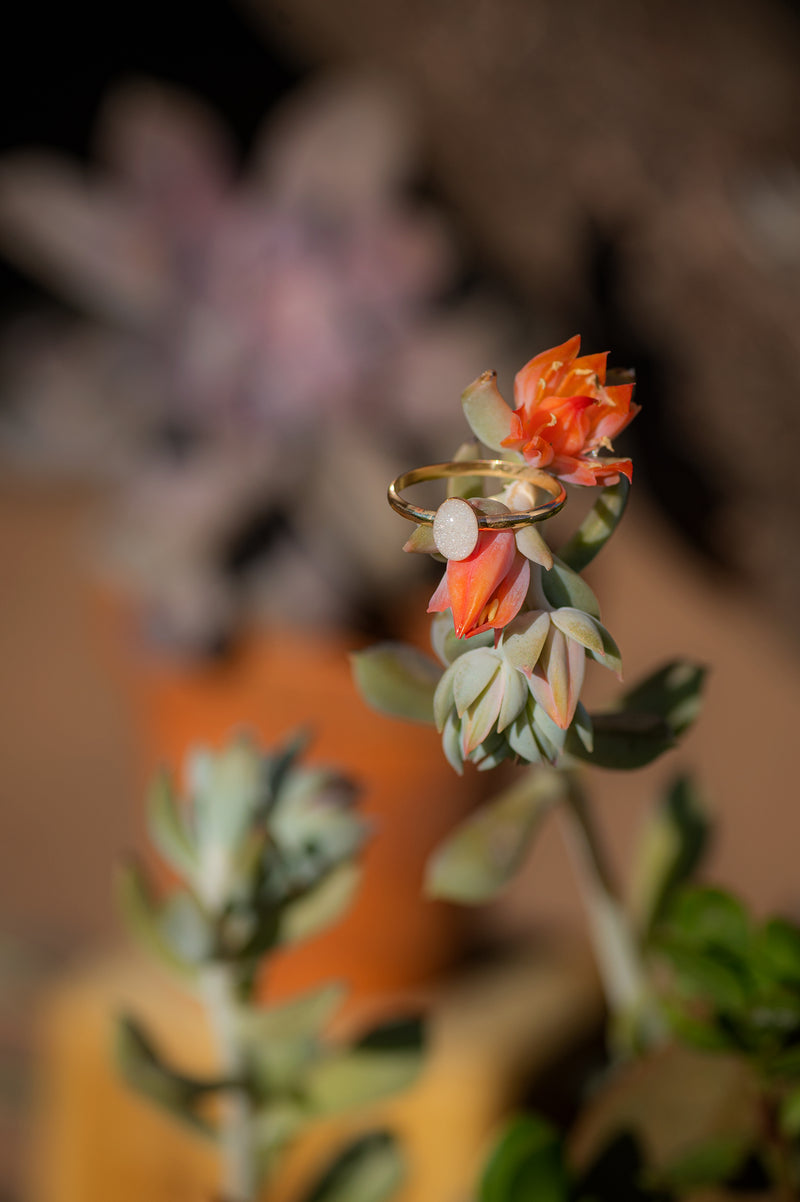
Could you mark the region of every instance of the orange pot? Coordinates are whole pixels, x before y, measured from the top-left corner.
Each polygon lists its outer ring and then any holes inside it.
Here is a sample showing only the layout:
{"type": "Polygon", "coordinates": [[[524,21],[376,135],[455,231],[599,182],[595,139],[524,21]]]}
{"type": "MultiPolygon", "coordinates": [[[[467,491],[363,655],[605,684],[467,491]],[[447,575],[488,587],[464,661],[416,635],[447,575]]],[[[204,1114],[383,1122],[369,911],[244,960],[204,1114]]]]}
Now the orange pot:
{"type": "Polygon", "coordinates": [[[396,721],[367,709],[352,681],[348,655],[356,640],[288,628],[250,631],[232,657],[213,663],[181,663],[150,657],[128,662],[128,685],[132,686],[143,740],[145,777],[149,777],[161,764],[179,765],[192,744],[219,745],[238,729],[253,731],[265,748],[278,743],[300,726],[310,726],[314,734],[307,760],[335,765],[363,786],[362,810],[374,823],[375,833],[366,850],[364,879],[353,907],[339,924],[317,937],[270,958],[269,989],[271,997],[311,987],[331,978],[348,981],[355,997],[410,989],[434,980],[457,957],[469,917],[456,908],[422,898],[423,870],[429,853],[478,796],[476,778],[458,778],[444,760],[438,735],[432,728],[396,721]]]}

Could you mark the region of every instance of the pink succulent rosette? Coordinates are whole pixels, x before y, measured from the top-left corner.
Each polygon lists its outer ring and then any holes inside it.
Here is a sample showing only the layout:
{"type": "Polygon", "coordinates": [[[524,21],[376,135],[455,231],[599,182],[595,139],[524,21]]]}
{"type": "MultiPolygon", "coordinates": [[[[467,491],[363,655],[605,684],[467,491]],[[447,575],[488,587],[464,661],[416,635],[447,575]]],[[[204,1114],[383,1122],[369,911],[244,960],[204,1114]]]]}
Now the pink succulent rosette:
{"type": "Polygon", "coordinates": [[[194,648],[215,644],[242,616],[288,613],[325,624],[352,619],[354,580],[385,583],[396,569],[375,551],[391,532],[390,518],[371,503],[374,477],[424,420],[425,438],[454,437],[455,422],[440,403],[470,364],[499,351],[501,323],[482,303],[474,309],[448,297],[456,259],[443,214],[407,193],[417,162],[413,123],[401,96],[376,81],[347,76],[322,78],[292,95],[270,116],[240,172],[230,136],[215,114],[194,98],[160,84],[139,80],[114,89],[99,114],[96,163],[83,168],[51,152],[33,150],[0,156],[0,251],[71,303],[75,316],[20,318],[0,333],[0,455],[33,471],[103,481],[113,502],[103,558],[115,577],[139,594],[158,641],[194,648]],[[262,518],[277,534],[242,573],[229,572],[230,547],[262,518]],[[362,516],[357,525],[341,518],[354,510],[362,516]]]}

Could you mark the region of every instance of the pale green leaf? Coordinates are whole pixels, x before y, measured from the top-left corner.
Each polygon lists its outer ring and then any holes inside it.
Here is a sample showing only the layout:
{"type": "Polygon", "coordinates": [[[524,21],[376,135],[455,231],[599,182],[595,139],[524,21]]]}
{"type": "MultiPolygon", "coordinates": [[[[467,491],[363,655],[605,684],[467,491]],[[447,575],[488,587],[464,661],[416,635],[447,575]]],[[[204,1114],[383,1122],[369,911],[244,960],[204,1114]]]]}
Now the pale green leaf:
{"type": "Polygon", "coordinates": [[[432,525],[426,524],[418,524],[404,545],[402,551],[410,553],[421,553],[433,555],[438,555],[438,549],[434,540],[432,525]]]}
{"type": "Polygon", "coordinates": [[[595,557],[603,547],[613,532],[625,511],[631,485],[625,476],[621,476],[617,484],[604,488],[592,509],[571,538],[560,550],[559,558],[576,573],[582,571],[595,557]]]}
{"type": "Polygon", "coordinates": [[[501,642],[501,648],[504,658],[517,669],[530,672],[538,660],[550,629],[550,614],[539,611],[532,611],[516,617],[504,630],[501,642]]]}
{"type": "Polygon", "coordinates": [[[215,939],[213,927],[201,909],[196,900],[187,890],[175,890],[168,898],[161,910],[160,927],[164,938],[182,960],[191,964],[198,964],[209,958],[213,953],[215,939]]]}
{"type": "Polygon", "coordinates": [[[449,763],[460,776],[463,772],[463,755],[461,750],[460,733],[460,722],[453,710],[447,718],[442,734],[443,751],[449,763]]]}
{"type": "Polygon", "coordinates": [[[434,693],[433,708],[434,718],[437,729],[442,732],[449,715],[455,706],[454,689],[454,682],[455,664],[453,664],[443,674],[434,693]]]}
{"type": "Polygon", "coordinates": [[[599,603],[590,587],[583,579],[558,557],[554,557],[553,568],[549,571],[543,571],[541,577],[542,587],[547,600],[554,608],[572,607],[599,619],[600,615],[599,603]]]}
{"type": "Polygon", "coordinates": [[[418,1078],[423,1062],[423,1029],[420,1019],[413,1017],[384,1023],[364,1037],[352,1048],[332,1053],[315,1064],[306,1077],[305,1096],[316,1114],[331,1114],[343,1109],[363,1106],[406,1089],[418,1078]]]}
{"type": "Polygon", "coordinates": [[[587,752],[591,753],[593,749],[593,728],[592,719],[581,702],[579,701],[576,706],[576,710],[571,729],[575,731],[575,736],[580,740],[587,752]]]}
{"type": "Polygon", "coordinates": [[[481,903],[490,900],[511,881],[525,858],[545,814],[563,795],[564,784],[561,777],[547,770],[536,770],[470,815],[436,851],[429,862],[426,877],[426,890],[430,896],[471,904],[481,903]]]}
{"type": "Polygon", "coordinates": [[[464,712],[483,691],[498,672],[501,664],[501,659],[498,653],[487,648],[480,648],[458,659],[453,668],[453,687],[454,699],[458,715],[462,716],[464,712]]]}
{"type": "Polygon", "coordinates": [[[246,1049],[255,1085],[266,1102],[274,1101],[277,1093],[288,1094],[298,1091],[308,1066],[321,1055],[321,1035],[344,998],[346,990],[343,985],[333,984],[297,997],[286,1003],[265,1007],[242,1007],[237,1014],[237,1029],[239,1038],[246,1049]]]}
{"type": "Polygon", "coordinates": [[[497,719],[497,728],[500,733],[517,718],[527,703],[529,692],[527,681],[523,674],[504,659],[502,666],[503,695],[499,713],[497,719]]]}
{"type": "Polygon", "coordinates": [[[630,908],[641,931],[649,932],[662,915],[678,887],[690,879],[702,859],[708,843],[710,824],[706,810],[691,780],[685,776],[674,781],[663,799],[649,816],[639,840],[634,860],[630,894],[630,908]]]}
{"type": "Polygon", "coordinates": [[[154,897],[148,881],[144,873],[132,859],[119,866],[115,875],[115,888],[117,904],[132,935],[139,940],[143,947],[171,970],[185,977],[191,977],[194,971],[192,965],[178,953],[165,936],[161,922],[161,908],[154,897]]]}
{"type": "Polygon", "coordinates": [[[341,1153],[301,1202],[385,1202],[400,1188],[405,1176],[405,1161],[393,1136],[387,1132],[374,1132],[360,1138],[341,1153]]]}
{"type": "Polygon", "coordinates": [[[156,775],[149,792],[147,806],[148,827],[151,839],[163,857],[185,881],[192,882],[197,868],[197,851],[187,823],[178,806],[169,776],[164,770],[156,775]]]}
{"type": "Polygon", "coordinates": [[[493,629],[466,638],[459,638],[455,633],[451,611],[448,610],[433,616],[431,624],[431,645],[439,660],[445,665],[452,665],[461,655],[482,647],[494,647],[495,633],[493,629]]]}
{"type": "Polygon", "coordinates": [[[241,1035],[248,1042],[264,1041],[274,1043],[284,1043],[316,1037],[328,1024],[346,996],[347,990],[343,984],[333,982],[294,997],[289,1001],[266,1007],[241,1009],[238,1016],[238,1024],[241,1035]]]}
{"type": "Polygon", "coordinates": [[[350,656],[356,683],[364,699],[372,708],[395,717],[426,723],[433,723],[433,696],[442,671],[437,664],[417,649],[401,643],[381,643],[350,656]]]}
{"type": "Polygon", "coordinates": [[[606,628],[597,620],[595,625],[602,641],[602,649],[598,652],[593,648],[588,652],[594,660],[615,673],[620,678],[622,667],[621,654],[615,641],[606,628]]]}
{"type": "Polygon", "coordinates": [[[528,559],[549,571],[553,565],[553,554],[536,525],[528,525],[516,531],[515,539],[518,550],[528,559]]]}
{"type": "Polygon", "coordinates": [[[462,745],[466,750],[471,751],[488,739],[497,721],[503,698],[504,682],[502,673],[498,671],[481,695],[471,704],[462,717],[462,745]]]}
{"type": "Polygon", "coordinates": [[[116,1020],[115,1033],[115,1058],[119,1071],[129,1086],[194,1129],[205,1134],[213,1133],[212,1125],[197,1110],[198,1103],[207,1094],[224,1087],[223,1081],[195,1079],[175,1070],[165,1063],[159,1051],[140,1025],[127,1015],[116,1020]]]}
{"type": "MultiPolygon", "coordinates": [[[[502,441],[510,435],[513,412],[501,396],[496,384],[496,371],[486,371],[466,388],[461,399],[466,419],[473,433],[484,445],[510,458],[512,457],[506,449],[502,447],[502,441]]],[[[519,460],[519,456],[513,454],[513,458],[519,460]]]]}
{"type": "Polygon", "coordinates": [[[338,921],[351,905],[361,879],[361,871],[358,865],[347,861],[329,872],[313,890],[285,907],[280,920],[280,940],[284,943],[293,943],[310,938],[338,921]]]}
{"type": "Polygon", "coordinates": [[[563,607],[552,612],[550,616],[552,623],[566,635],[581,644],[588,649],[603,655],[604,651],[604,642],[596,621],[582,611],[571,607],[563,607]]]}

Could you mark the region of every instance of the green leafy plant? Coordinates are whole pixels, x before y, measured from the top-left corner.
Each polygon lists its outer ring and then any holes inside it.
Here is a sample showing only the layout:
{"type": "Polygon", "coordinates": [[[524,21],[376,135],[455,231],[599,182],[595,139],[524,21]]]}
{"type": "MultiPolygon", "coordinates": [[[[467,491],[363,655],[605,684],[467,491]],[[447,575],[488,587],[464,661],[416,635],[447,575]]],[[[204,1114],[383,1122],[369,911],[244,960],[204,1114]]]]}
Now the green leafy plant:
{"type": "MultiPolygon", "coordinates": [[[[333,769],[305,767],[299,761],[306,740],[300,735],[272,754],[264,755],[248,739],[236,739],[219,752],[196,750],[187,764],[187,796],[180,800],[165,773],[155,781],[148,806],[152,840],[178,880],[161,896],[143,865],[131,861],[121,869],[118,881],[119,901],[133,933],[204,1002],[218,1049],[219,1071],[209,1079],[178,1072],[144,1027],[130,1014],[119,1017],[116,1035],[117,1060],[128,1084],[201,1134],[218,1141],[222,1163],[222,1188],[226,1202],[252,1202],[280,1161],[281,1153],[311,1122],[344,1108],[362,1105],[408,1086],[419,1072],[423,1047],[422,1024],[416,1015],[387,1021],[348,1044],[328,1039],[325,1031],[345,992],[335,982],[280,1005],[261,1006],[254,990],[258,973],[270,951],[320,931],[345,911],[359,880],[358,854],[369,832],[355,805],[355,788],[333,769]]],[[[403,1173],[402,1156],[390,1133],[361,1136],[312,1188],[306,1202],[335,1202],[345,1196],[358,1202],[378,1202],[392,1193],[403,1173]]]]}
{"type": "MultiPolygon", "coordinates": [[[[679,1041],[696,1048],[738,1058],[747,1067],[752,1083],[751,1126],[730,1143],[730,1165],[721,1164],[718,1179],[733,1178],[744,1163],[758,1161],[766,1179],[774,1182],[786,1198],[800,1194],[800,926],[780,916],[757,923],[738,898],[718,888],[694,886],[679,890],[651,934],[651,949],[668,974],[664,992],[672,1027],[679,1041]]],[[[692,1151],[696,1159],[707,1150],[703,1146],[692,1151]]]]}

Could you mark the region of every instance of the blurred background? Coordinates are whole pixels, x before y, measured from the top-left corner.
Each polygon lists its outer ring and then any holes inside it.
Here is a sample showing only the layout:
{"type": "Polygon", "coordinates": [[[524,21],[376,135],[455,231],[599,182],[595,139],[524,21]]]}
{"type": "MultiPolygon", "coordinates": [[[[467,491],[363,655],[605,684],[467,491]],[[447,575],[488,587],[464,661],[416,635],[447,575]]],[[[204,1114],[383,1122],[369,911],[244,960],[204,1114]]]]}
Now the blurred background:
{"type": "MultiPolygon", "coordinates": [[[[592,576],[631,679],[674,654],[693,655],[712,667],[706,716],[678,754],[631,779],[604,774],[597,785],[607,837],[621,866],[648,801],[679,767],[693,766],[719,823],[713,874],[763,908],[800,913],[796,852],[800,828],[793,740],[800,696],[797,448],[800,444],[800,7],[785,0],[604,0],[395,1],[211,0],[181,15],[150,2],[110,9],[18,8],[7,19],[0,162],[0,639],[4,686],[0,722],[0,1057],[0,1198],[21,1196],[20,1135],[30,1079],[36,1006],[66,968],[119,942],[110,889],[114,860],[141,839],[141,791],[154,764],[243,724],[273,742],[307,714],[319,733],[320,755],[339,759],[378,796],[382,740],[416,739],[365,713],[349,684],[345,651],[379,635],[424,637],[425,567],[400,554],[405,525],[383,505],[385,483],[405,467],[447,458],[465,435],[457,398],[475,374],[496,367],[506,397],[516,369],[532,355],[580,331],[585,352],[610,350],[612,366],[634,368],[642,412],[616,449],[635,458],[635,489],[626,521],[592,576]]],[[[523,879],[490,913],[475,917],[470,938],[497,939],[576,923],[577,907],[556,832],[548,828],[523,879]]],[[[447,950],[410,962],[419,930],[408,927],[408,968],[398,976],[350,966],[363,987],[400,987],[433,977],[464,938],[463,923],[437,910],[447,950]]],[[[419,761],[435,839],[477,787],[443,773],[433,741],[419,761]]],[[[407,853],[409,868],[394,904],[413,908],[422,860],[395,843],[372,872],[391,878],[407,853]]],[[[403,831],[415,786],[407,781],[383,829],[403,831]]]]}

